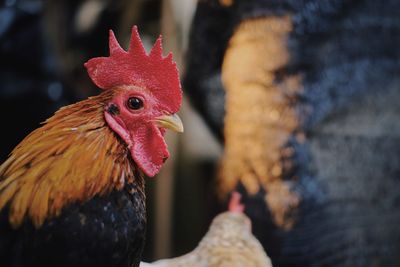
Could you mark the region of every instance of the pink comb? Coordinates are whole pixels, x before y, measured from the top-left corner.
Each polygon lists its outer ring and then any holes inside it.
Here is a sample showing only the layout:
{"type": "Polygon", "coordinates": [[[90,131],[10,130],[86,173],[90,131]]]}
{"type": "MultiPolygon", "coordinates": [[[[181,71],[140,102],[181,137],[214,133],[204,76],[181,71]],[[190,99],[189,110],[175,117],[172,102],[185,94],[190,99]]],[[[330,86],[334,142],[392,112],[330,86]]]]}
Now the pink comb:
{"type": "Polygon", "coordinates": [[[164,58],[162,54],[162,40],[160,35],[149,54],[145,51],[136,26],[133,26],[128,52],[121,48],[112,30],[109,33],[109,43],[110,57],[99,57],[91,59],[85,63],[88,73],[93,82],[99,87],[106,90],[114,87],[126,85],[133,85],[145,88],[151,91],[161,105],[172,114],[178,112],[182,99],[182,92],[180,84],[179,75],[175,62],[172,59],[172,54],[170,53],[164,58]]]}
{"type": "Polygon", "coordinates": [[[233,192],[232,193],[231,198],[229,202],[228,209],[230,212],[234,212],[243,213],[245,208],[245,206],[240,202],[241,198],[241,194],[235,191],[233,192]]]}

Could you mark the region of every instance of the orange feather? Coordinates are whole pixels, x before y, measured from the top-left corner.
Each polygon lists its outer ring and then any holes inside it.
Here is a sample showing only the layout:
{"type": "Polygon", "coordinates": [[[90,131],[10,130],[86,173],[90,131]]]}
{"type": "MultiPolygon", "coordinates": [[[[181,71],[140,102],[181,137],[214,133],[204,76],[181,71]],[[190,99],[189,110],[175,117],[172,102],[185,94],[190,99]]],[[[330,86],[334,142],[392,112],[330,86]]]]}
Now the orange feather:
{"type": "Polygon", "coordinates": [[[36,227],[41,226],[46,219],[57,216],[65,205],[78,201],[85,201],[97,195],[105,194],[115,188],[121,189],[125,182],[132,182],[143,177],[133,177],[134,173],[138,173],[135,166],[123,141],[109,128],[104,119],[104,110],[106,103],[110,100],[117,89],[105,91],[99,95],[69,106],[63,107],[44,123],[44,125],[31,133],[13,150],[9,158],[0,167],[0,210],[10,203],[9,220],[13,227],[18,227],[26,217],[30,218],[36,227]]]}

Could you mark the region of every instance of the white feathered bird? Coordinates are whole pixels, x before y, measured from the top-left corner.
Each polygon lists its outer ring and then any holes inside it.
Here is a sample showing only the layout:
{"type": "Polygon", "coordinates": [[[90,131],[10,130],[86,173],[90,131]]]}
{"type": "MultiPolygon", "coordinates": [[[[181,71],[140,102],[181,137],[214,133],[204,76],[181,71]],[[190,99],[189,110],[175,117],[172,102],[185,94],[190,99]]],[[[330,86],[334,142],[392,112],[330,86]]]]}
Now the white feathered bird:
{"type": "Polygon", "coordinates": [[[234,192],[231,198],[228,211],[218,215],[212,222],[209,230],[200,242],[198,246],[191,252],[182,256],[174,258],[160,260],[150,264],[146,263],[141,263],[140,267],[236,267],[272,267],[271,262],[260,243],[251,233],[251,222],[247,216],[243,213],[244,207],[240,202],[240,193],[234,192]]]}

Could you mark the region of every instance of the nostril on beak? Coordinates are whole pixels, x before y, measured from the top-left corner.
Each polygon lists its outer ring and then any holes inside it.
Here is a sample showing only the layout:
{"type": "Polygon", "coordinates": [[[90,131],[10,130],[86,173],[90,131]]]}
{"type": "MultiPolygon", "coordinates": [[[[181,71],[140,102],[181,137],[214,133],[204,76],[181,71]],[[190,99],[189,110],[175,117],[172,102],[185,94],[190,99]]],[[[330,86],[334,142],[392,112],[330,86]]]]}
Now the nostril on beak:
{"type": "Polygon", "coordinates": [[[114,105],[116,104],[111,104],[108,108],[107,110],[109,114],[110,113],[112,115],[119,115],[120,113],[118,106],[114,105]]]}

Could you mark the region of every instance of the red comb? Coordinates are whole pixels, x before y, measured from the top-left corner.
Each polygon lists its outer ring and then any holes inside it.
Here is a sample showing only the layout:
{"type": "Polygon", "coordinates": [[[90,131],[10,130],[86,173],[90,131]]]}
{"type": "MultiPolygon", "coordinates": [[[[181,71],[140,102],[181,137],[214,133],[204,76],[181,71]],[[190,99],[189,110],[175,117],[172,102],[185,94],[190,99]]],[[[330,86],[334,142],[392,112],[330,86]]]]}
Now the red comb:
{"type": "Polygon", "coordinates": [[[128,85],[133,85],[145,88],[151,91],[160,104],[171,113],[175,113],[179,110],[182,98],[182,94],[178,71],[175,63],[172,59],[172,54],[170,53],[164,58],[162,54],[162,40],[160,35],[149,54],[146,54],[136,26],[133,26],[129,48],[127,52],[121,48],[112,30],[110,30],[109,39],[109,43],[110,57],[99,57],[91,59],[85,63],[88,73],[93,82],[99,87],[103,89],[110,89],[117,86],[128,85]]]}
{"type": "Polygon", "coordinates": [[[240,202],[241,198],[241,194],[237,192],[232,192],[231,198],[229,202],[228,209],[231,212],[237,212],[241,213],[244,212],[245,206],[240,202]]]}

